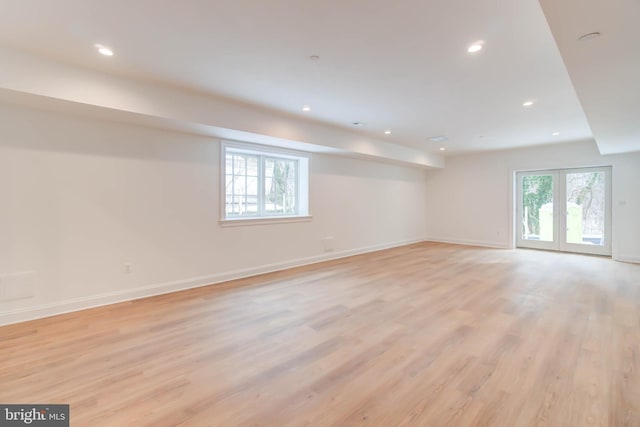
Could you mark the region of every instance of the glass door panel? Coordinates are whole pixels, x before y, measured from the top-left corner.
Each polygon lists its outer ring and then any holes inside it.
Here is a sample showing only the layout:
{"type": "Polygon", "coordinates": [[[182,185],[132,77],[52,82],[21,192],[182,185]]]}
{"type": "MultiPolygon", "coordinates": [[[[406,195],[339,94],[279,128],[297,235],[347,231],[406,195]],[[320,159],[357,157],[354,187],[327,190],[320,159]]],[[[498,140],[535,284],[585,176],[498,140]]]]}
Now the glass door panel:
{"type": "Polygon", "coordinates": [[[528,175],[523,177],[522,182],[522,215],[521,219],[522,223],[522,238],[526,240],[547,241],[553,241],[554,228],[553,219],[553,175],[528,175]]]}
{"type": "Polygon", "coordinates": [[[571,170],[564,171],[564,197],[566,205],[565,220],[565,235],[559,249],[568,251],[610,255],[611,251],[610,237],[610,168],[587,169],[571,171],[571,170]]]}
{"type": "Polygon", "coordinates": [[[554,249],[557,245],[557,219],[556,210],[558,205],[554,203],[556,188],[556,173],[538,172],[531,173],[518,173],[518,208],[517,212],[518,224],[517,238],[518,246],[530,247],[544,249],[554,249]]]}
{"type": "Polygon", "coordinates": [[[567,232],[566,237],[567,243],[595,245],[604,246],[605,202],[605,175],[604,171],[594,172],[566,173],[567,232]]]}

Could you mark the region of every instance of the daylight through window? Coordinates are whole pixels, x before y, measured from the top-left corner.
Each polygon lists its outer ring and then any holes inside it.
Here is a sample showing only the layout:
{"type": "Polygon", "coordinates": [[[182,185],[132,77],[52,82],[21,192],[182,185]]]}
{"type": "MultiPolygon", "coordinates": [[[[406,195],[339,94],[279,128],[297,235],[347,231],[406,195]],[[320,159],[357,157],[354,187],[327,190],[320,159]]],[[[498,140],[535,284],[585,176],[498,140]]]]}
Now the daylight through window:
{"type": "Polygon", "coordinates": [[[224,219],[240,219],[308,216],[308,157],[281,151],[262,150],[254,146],[225,143],[223,151],[224,157],[224,188],[225,199],[224,219]]]}

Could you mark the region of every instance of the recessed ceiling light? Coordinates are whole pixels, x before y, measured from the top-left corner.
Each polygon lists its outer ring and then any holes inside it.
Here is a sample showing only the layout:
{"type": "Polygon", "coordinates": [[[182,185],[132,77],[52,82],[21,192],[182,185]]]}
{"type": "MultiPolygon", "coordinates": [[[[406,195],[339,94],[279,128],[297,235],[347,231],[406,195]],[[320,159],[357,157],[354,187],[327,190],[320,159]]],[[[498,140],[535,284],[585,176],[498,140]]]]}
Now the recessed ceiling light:
{"type": "Polygon", "coordinates": [[[363,126],[363,123],[361,122],[353,122],[352,124],[355,126],[363,126]]]}
{"type": "Polygon", "coordinates": [[[384,134],[389,135],[392,133],[391,130],[386,130],[385,129],[384,134]]]}
{"type": "Polygon", "coordinates": [[[307,112],[311,111],[311,108],[308,106],[303,106],[302,109],[302,111],[307,112]]]}
{"type": "Polygon", "coordinates": [[[445,147],[442,147],[438,150],[443,151],[447,150],[446,149],[445,147]]]}
{"type": "Polygon", "coordinates": [[[445,136],[441,135],[437,136],[435,136],[429,137],[429,141],[430,140],[433,142],[443,142],[448,140],[449,139],[445,136]]]}
{"type": "Polygon", "coordinates": [[[469,54],[470,53],[476,53],[483,49],[484,41],[480,40],[479,40],[470,45],[467,50],[469,54]]]}
{"type": "Polygon", "coordinates": [[[552,136],[559,136],[560,134],[560,132],[554,132],[553,131],[552,136]]]}
{"type": "Polygon", "coordinates": [[[104,55],[105,56],[113,56],[113,50],[108,47],[100,44],[96,44],[95,46],[100,54],[104,55]]]}
{"type": "Polygon", "coordinates": [[[522,104],[524,107],[528,107],[533,105],[535,103],[532,101],[527,101],[522,104]]]}
{"type": "Polygon", "coordinates": [[[599,32],[590,32],[579,37],[578,40],[581,41],[589,41],[597,38],[601,36],[601,33],[599,32]]]}
{"type": "Polygon", "coordinates": [[[317,61],[321,58],[317,55],[312,55],[309,57],[311,61],[317,61]]]}

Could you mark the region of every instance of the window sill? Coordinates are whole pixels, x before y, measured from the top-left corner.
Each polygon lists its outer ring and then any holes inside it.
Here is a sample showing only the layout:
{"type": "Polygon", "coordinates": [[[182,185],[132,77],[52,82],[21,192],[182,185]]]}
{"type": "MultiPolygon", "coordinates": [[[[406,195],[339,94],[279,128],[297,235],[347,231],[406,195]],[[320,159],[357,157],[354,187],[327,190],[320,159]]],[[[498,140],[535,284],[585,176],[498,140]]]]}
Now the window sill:
{"type": "Polygon", "coordinates": [[[260,225],[290,223],[311,221],[312,216],[290,216],[262,218],[247,218],[225,219],[219,221],[220,226],[225,227],[260,225]]]}

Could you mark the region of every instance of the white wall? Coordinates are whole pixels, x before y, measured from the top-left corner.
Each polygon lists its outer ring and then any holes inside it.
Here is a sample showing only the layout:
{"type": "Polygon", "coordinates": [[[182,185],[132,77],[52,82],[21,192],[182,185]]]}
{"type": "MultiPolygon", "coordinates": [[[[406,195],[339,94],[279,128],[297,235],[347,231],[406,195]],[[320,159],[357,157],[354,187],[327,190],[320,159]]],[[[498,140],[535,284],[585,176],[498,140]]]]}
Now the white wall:
{"type": "Polygon", "coordinates": [[[36,297],[0,303],[0,324],[192,286],[200,285],[249,274],[423,239],[426,232],[425,170],[321,154],[311,155],[310,197],[311,221],[281,224],[227,227],[219,227],[219,142],[209,138],[27,109],[0,105],[0,276],[21,272],[36,272],[36,297]],[[335,236],[335,252],[325,253],[320,239],[335,236]],[[132,274],[124,274],[124,263],[132,263],[132,274]]]}
{"type": "Polygon", "coordinates": [[[640,262],[640,152],[605,156],[599,155],[595,142],[583,142],[467,155],[448,158],[446,169],[428,172],[427,183],[427,199],[430,207],[427,218],[427,232],[429,240],[443,241],[501,247],[513,247],[514,171],[525,170],[611,165],[613,170],[612,184],[613,196],[613,259],[640,262]]]}

